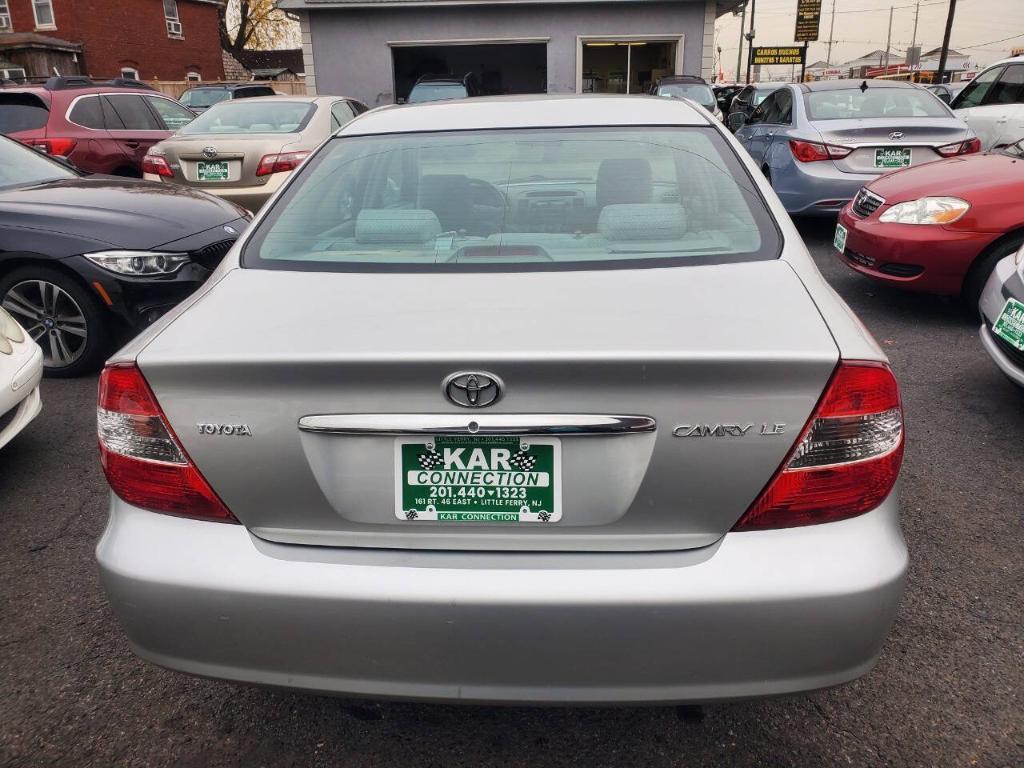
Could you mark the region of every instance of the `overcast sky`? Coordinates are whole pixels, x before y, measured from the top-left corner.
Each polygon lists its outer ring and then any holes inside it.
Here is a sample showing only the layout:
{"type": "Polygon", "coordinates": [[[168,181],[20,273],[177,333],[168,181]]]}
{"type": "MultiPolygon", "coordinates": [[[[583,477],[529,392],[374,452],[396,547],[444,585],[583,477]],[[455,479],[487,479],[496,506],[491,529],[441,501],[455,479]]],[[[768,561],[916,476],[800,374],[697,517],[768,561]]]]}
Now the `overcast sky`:
{"type": "MultiPolygon", "coordinates": [[[[831,63],[840,63],[857,58],[874,49],[885,49],[890,6],[894,6],[891,45],[899,62],[912,40],[916,0],[835,0],[835,25],[831,63]]],[[[985,65],[1008,55],[1012,47],[1024,47],[1024,0],[958,0],[950,46],[971,57],[971,63],[985,65]]],[[[793,45],[797,0],[756,0],[755,45],[793,45]]],[[[947,0],[920,0],[920,15],[916,39],[925,51],[941,46],[949,4],[947,0]]],[[[727,80],[735,79],[740,18],[727,14],[716,21],[715,45],[722,48],[722,64],[727,80]]],[[[822,15],[818,42],[810,43],[808,63],[826,59],[833,0],[822,0],[822,15]]],[[[746,64],[746,44],[744,40],[744,71],[746,64]]]]}

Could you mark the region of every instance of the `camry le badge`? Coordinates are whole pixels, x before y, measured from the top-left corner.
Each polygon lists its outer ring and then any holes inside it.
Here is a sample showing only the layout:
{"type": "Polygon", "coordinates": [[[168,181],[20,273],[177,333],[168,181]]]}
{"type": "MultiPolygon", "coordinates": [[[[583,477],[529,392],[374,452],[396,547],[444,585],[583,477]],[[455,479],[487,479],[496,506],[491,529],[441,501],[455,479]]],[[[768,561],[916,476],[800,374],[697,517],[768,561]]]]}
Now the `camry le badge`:
{"type": "MultiPolygon", "coordinates": [[[[672,433],[676,437],[744,437],[754,428],[754,424],[719,423],[715,424],[681,425],[674,428],[672,433]]],[[[785,434],[785,423],[762,423],[758,434],[768,436],[785,434]]]]}
{"type": "Polygon", "coordinates": [[[461,371],[447,376],[442,384],[442,390],[450,402],[461,407],[470,408],[478,408],[490,406],[497,402],[502,396],[504,387],[500,379],[493,374],[483,372],[461,371]]]}

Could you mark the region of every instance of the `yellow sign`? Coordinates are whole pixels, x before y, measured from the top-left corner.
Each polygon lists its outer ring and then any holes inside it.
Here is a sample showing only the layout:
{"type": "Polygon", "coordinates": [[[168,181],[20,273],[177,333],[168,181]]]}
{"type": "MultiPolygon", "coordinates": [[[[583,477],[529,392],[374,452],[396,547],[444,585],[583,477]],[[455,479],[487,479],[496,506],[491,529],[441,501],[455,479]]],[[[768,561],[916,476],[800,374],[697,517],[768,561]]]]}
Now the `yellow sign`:
{"type": "Polygon", "coordinates": [[[754,47],[752,51],[751,64],[764,66],[775,65],[801,65],[804,61],[805,48],[797,46],[791,47],[754,47]]]}

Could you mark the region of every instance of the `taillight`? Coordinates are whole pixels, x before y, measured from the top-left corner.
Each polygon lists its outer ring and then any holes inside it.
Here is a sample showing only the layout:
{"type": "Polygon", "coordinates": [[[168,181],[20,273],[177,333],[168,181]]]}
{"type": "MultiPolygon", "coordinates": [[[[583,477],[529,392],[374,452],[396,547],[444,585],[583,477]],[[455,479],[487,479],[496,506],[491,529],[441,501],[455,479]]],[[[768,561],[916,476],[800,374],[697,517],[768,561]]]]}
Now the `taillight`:
{"type": "Polygon", "coordinates": [[[170,428],[146,380],[135,364],[117,364],[106,367],[100,377],[97,422],[102,466],[112,490],[127,503],[153,511],[200,519],[236,523],[235,519],[188,457],[170,428]]]}
{"type": "Polygon", "coordinates": [[[828,144],[796,140],[790,140],[789,145],[793,155],[799,162],[812,162],[833,159],[840,159],[846,157],[852,152],[852,148],[828,144]]]}
{"type": "Polygon", "coordinates": [[[980,151],[981,147],[980,139],[976,138],[972,138],[961,142],[956,142],[938,147],[936,150],[942,157],[951,157],[959,155],[975,153],[980,151]]]}
{"type": "Polygon", "coordinates": [[[735,531],[783,528],[836,521],[865,513],[875,508],[889,495],[896,481],[902,461],[904,444],[902,408],[897,384],[889,367],[880,363],[843,360],[834,372],[828,385],[798,443],[765,489],[734,527],[735,531]]]}
{"type": "Polygon", "coordinates": [[[24,143],[33,148],[53,156],[65,157],[69,156],[77,144],[77,140],[72,138],[50,138],[46,139],[27,139],[24,143]]]}
{"type": "Polygon", "coordinates": [[[297,151],[293,152],[267,155],[261,159],[256,171],[256,176],[261,176],[294,170],[310,153],[307,151],[297,151]]]}
{"type": "Polygon", "coordinates": [[[164,156],[147,154],[143,159],[142,166],[143,173],[158,175],[162,177],[173,177],[173,173],[164,156]]]}

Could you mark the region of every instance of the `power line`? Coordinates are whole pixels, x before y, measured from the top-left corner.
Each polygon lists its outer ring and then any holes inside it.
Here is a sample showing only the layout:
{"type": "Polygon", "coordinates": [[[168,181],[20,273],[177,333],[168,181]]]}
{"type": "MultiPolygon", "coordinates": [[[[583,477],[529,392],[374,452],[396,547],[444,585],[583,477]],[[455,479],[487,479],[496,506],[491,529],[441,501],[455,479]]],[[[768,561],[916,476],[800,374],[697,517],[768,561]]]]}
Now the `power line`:
{"type": "Polygon", "coordinates": [[[990,41],[974,45],[959,45],[958,48],[975,49],[983,48],[985,46],[1017,39],[1024,36],[1024,33],[997,40],[990,41]]]}

